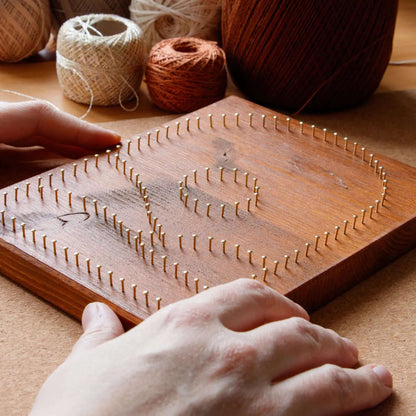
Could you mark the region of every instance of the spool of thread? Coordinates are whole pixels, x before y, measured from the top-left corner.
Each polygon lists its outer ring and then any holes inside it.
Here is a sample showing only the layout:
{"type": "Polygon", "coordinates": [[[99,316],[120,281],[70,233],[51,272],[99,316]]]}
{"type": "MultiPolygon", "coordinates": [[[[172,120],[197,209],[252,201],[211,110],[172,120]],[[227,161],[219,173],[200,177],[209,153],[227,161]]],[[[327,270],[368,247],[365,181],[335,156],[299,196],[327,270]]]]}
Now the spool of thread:
{"type": "Polygon", "coordinates": [[[168,38],[183,37],[196,37],[215,41],[219,40],[220,34],[221,0],[132,0],[130,7],[130,18],[137,23],[144,33],[147,49],[149,51],[151,47],[160,41],[168,38]]]}
{"type": "Polygon", "coordinates": [[[179,113],[192,111],[223,98],[226,87],[226,63],[224,51],[214,42],[190,37],[183,37],[164,40],[154,45],[149,54],[145,75],[146,81],[150,95],[154,103],[160,108],[167,111],[179,113]]]}
{"type": "Polygon", "coordinates": [[[58,29],[67,20],[74,17],[90,14],[114,14],[128,18],[129,16],[129,10],[130,0],[80,0],[76,1],[70,0],[50,0],[51,11],[54,19],[54,25],[58,29]]]}
{"type": "Polygon", "coordinates": [[[0,3],[0,61],[7,62],[17,62],[38,52],[45,47],[50,35],[51,24],[49,3],[48,0],[23,0],[19,1],[11,0],[2,0],[0,3]]]}
{"type": "Polygon", "coordinates": [[[378,86],[390,58],[398,0],[339,0],[329,2],[325,0],[224,0],[222,14],[222,31],[223,47],[226,53],[228,68],[237,86],[251,99],[263,104],[298,111],[305,110],[331,110],[345,108],[358,104],[370,96],[378,86]]]}
{"type": "Polygon", "coordinates": [[[58,32],[57,45],[57,75],[65,96],[78,103],[108,106],[118,104],[125,108],[123,103],[136,97],[136,108],[138,104],[138,92],[143,75],[145,64],[145,48],[141,30],[134,22],[116,15],[92,14],[70,19],[63,24],[58,32]]]}

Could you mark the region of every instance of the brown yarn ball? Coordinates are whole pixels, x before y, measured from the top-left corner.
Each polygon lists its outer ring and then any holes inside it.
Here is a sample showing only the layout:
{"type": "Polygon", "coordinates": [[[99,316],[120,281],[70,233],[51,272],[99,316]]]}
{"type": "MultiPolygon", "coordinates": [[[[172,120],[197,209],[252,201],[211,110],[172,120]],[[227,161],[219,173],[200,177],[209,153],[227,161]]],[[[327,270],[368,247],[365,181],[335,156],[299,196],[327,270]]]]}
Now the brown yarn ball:
{"type": "Polygon", "coordinates": [[[370,96],[378,86],[390,58],[398,0],[338,0],[334,1],[320,0],[223,0],[222,27],[223,47],[226,53],[228,68],[236,84],[249,98],[262,104],[294,110],[331,110],[349,107],[358,104],[370,96]]]}
{"type": "Polygon", "coordinates": [[[164,40],[154,45],[149,54],[145,75],[146,81],[150,95],[153,101],[159,108],[172,112],[179,113],[192,111],[212,103],[224,97],[226,86],[226,63],[224,51],[214,42],[191,37],[180,37],[164,40]]]}
{"type": "Polygon", "coordinates": [[[49,38],[51,26],[50,9],[48,0],[23,0],[19,1],[13,0],[2,0],[0,3],[0,61],[7,62],[17,62],[25,58],[35,54],[45,47],[49,38]]]}

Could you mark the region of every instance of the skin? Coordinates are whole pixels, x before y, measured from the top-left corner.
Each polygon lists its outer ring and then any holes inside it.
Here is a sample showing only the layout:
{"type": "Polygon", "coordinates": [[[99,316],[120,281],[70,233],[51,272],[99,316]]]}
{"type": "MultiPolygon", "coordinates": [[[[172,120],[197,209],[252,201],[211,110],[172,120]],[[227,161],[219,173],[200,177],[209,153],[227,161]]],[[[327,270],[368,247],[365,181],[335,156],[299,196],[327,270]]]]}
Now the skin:
{"type": "MultiPolygon", "coordinates": [[[[392,376],[385,367],[378,365],[358,366],[358,351],[351,341],[330,330],[310,323],[308,314],[298,305],[259,282],[247,279],[241,279],[203,292],[193,297],[165,307],[126,333],[114,312],[103,303],[92,303],[85,308],[82,319],[83,333],[67,359],[44,383],[34,404],[31,415],[98,415],[102,416],[157,415],[286,415],[330,415],[347,414],[377,405],[392,393],[392,376]]],[[[15,104],[0,103],[0,142],[12,146],[28,146],[39,145],[64,155],[115,145],[121,140],[117,134],[87,123],[61,112],[53,106],[44,102],[33,101],[15,104]]]]}
{"type": "Polygon", "coordinates": [[[114,145],[120,142],[120,136],[116,133],[86,122],[59,110],[48,102],[38,100],[15,103],[0,102],[0,142],[15,147],[23,147],[40,146],[48,149],[56,153],[68,156],[90,153],[93,149],[98,149],[114,145]]]}
{"type": "Polygon", "coordinates": [[[68,358],[45,382],[35,402],[32,415],[256,415],[329,415],[346,414],[376,405],[391,394],[392,377],[383,366],[368,365],[352,370],[358,360],[358,352],[353,343],[332,331],[310,323],[307,314],[302,308],[266,286],[253,280],[241,279],[209,290],[193,297],[165,307],[128,332],[123,334],[121,323],[111,309],[99,302],[86,306],[82,320],[84,332],[68,358]]]}

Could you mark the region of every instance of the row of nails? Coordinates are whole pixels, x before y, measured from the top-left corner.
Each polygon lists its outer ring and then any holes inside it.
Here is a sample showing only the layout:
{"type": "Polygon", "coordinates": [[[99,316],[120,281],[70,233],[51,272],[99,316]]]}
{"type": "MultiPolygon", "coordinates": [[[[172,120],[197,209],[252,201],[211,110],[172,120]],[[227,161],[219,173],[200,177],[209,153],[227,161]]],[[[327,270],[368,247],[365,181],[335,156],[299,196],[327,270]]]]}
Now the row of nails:
{"type": "MultiPolygon", "coordinates": [[[[370,166],[374,168],[374,172],[379,175],[383,182],[383,190],[381,204],[383,205],[386,194],[387,186],[386,173],[375,158],[373,154],[371,154],[368,161],[370,166]]],[[[120,146],[117,146],[115,158],[115,168],[119,168],[120,160],[119,156],[120,146]]],[[[262,256],[263,260],[263,279],[265,282],[268,270],[265,263],[265,256],[262,256]]],[[[374,209],[377,213],[380,201],[376,201],[376,207],[370,206],[370,210],[369,217],[372,218],[374,209]]],[[[366,149],[361,147],[361,157],[364,162],[366,159],[366,149]]],[[[138,181],[139,174],[135,174],[136,182],[136,186],[139,186],[142,194],[142,184],[138,181]]],[[[318,250],[319,236],[315,236],[314,250],[318,250]]],[[[286,122],[287,130],[291,130],[291,119],[287,117],[286,122]]],[[[286,254],[283,267],[287,268],[290,256],[286,254]]],[[[121,159],[121,164],[123,168],[123,172],[126,176],[126,161],[121,159]]],[[[356,228],[357,215],[353,215],[352,229],[356,228]]],[[[338,146],[338,134],[333,132],[334,144],[338,146]]],[[[295,250],[294,262],[298,264],[299,250],[295,250]]],[[[326,128],[321,131],[325,142],[328,138],[326,128]]],[[[357,143],[353,143],[353,155],[357,157],[357,143]]],[[[84,159],[84,172],[88,172],[88,159],[84,159]]],[[[340,227],[335,227],[334,239],[337,240],[340,227]]],[[[249,113],[249,125],[253,127],[253,114],[249,113]]],[[[98,168],[99,154],[94,155],[95,161],[95,167],[98,168]]],[[[40,176],[39,179],[38,190],[42,197],[43,187],[40,183],[40,176]]],[[[209,250],[212,250],[212,237],[208,237],[208,244],[209,250]]],[[[362,210],[361,221],[364,225],[366,210],[362,210]]],[[[344,150],[348,150],[348,139],[344,137],[344,150]]],[[[77,176],[77,164],[73,163],[73,175],[77,176]]],[[[310,243],[306,243],[305,255],[308,256],[309,252],[310,243]]],[[[213,115],[208,115],[209,119],[210,127],[213,127],[213,115]]],[[[279,261],[274,261],[274,274],[276,274],[279,261]]],[[[316,138],[315,131],[315,126],[311,125],[311,130],[312,136],[316,138]]],[[[344,234],[348,233],[347,232],[348,221],[344,221],[344,234]]],[[[226,115],[222,114],[223,127],[226,127],[226,115]]],[[[304,133],[304,126],[301,121],[299,124],[301,134],[304,133]]],[[[129,174],[130,180],[132,180],[133,172],[133,168],[129,167],[129,174]]],[[[26,196],[29,196],[29,191],[30,183],[26,183],[26,196]]],[[[36,230],[31,229],[33,241],[35,243],[36,230]]],[[[328,244],[329,232],[326,232],[324,245],[328,244]]],[[[226,240],[221,240],[222,249],[225,254],[225,248],[226,240]]],[[[156,140],[159,141],[160,130],[155,130],[156,140]]],[[[63,182],[65,178],[65,171],[61,168],[61,178],[63,182]]],[[[236,257],[239,258],[239,245],[236,243],[236,257]]],[[[56,202],[58,202],[58,189],[54,188],[56,202]]],[[[190,119],[187,117],[186,122],[188,132],[190,127],[190,119]]],[[[179,134],[180,122],[176,122],[176,128],[177,134],[179,134]]],[[[7,191],[4,194],[4,205],[7,206],[7,191]]],[[[263,127],[265,127],[266,120],[266,116],[262,114],[263,127]]],[[[196,248],[196,236],[193,234],[193,247],[196,248]]],[[[239,124],[239,114],[235,113],[237,127],[239,124]]],[[[82,197],[84,210],[86,210],[86,198],[82,197]]],[[[131,141],[129,139],[127,153],[130,154],[131,141]]],[[[1,211],[3,225],[5,226],[4,211],[1,211]]],[[[165,126],[167,139],[169,135],[169,126],[165,126]]],[[[52,186],[52,175],[50,172],[49,177],[49,185],[52,186]]],[[[14,187],[16,201],[17,201],[18,187],[14,187]]],[[[151,133],[147,133],[148,146],[150,143],[151,133]]],[[[107,158],[109,163],[111,151],[107,150],[107,158]]],[[[252,251],[249,250],[249,261],[252,262],[252,251]]],[[[200,118],[197,116],[197,127],[200,128],[200,118]]],[[[69,205],[71,205],[71,193],[68,192],[69,205]]],[[[209,179],[209,168],[206,168],[207,181],[209,179]]],[[[275,128],[277,129],[277,116],[274,117],[275,128]]],[[[178,235],[179,245],[182,246],[182,239],[178,235]]],[[[96,214],[98,214],[96,200],[94,202],[96,214]]],[[[139,136],[138,141],[138,148],[140,151],[140,142],[141,138],[139,136]]],[[[119,221],[120,231],[122,234],[122,222],[119,221]]],[[[25,226],[22,222],[22,232],[25,233],[25,226]]],[[[194,181],[196,184],[196,171],[194,171],[194,181]]],[[[123,293],[124,291],[124,280],[120,280],[122,282],[123,293]]],[[[245,173],[246,183],[247,184],[248,174],[245,173]]],[[[220,176],[224,173],[220,167],[220,176]]],[[[129,230],[125,229],[128,236],[129,236],[129,230]]],[[[207,204],[207,211],[209,214],[209,207],[207,204]]],[[[113,214],[113,223],[116,217],[113,214]]],[[[187,280],[187,271],[184,274],[187,280]]],[[[46,235],[41,237],[46,240],[46,235]]],[[[67,254],[67,248],[63,251],[67,254]]],[[[237,175],[236,169],[233,174],[237,175]]],[[[252,275],[253,279],[258,276],[252,275]]],[[[134,291],[136,294],[136,289],[134,286],[134,291]]],[[[238,210],[238,204],[235,209],[238,210]]],[[[223,180],[222,176],[219,180],[223,180]]],[[[158,303],[160,307],[160,299],[158,303]]]]}

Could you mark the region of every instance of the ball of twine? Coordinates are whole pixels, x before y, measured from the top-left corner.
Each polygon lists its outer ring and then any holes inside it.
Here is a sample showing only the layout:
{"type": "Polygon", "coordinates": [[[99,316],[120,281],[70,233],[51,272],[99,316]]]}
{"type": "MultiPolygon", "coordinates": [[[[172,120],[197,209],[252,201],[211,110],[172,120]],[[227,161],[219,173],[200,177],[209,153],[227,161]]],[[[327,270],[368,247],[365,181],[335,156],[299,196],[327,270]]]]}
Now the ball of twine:
{"type": "Polygon", "coordinates": [[[13,0],[2,0],[0,3],[0,61],[7,62],[17,62],[36,53],[44,48],[49,38],[51,26],[50,11],[48,0],[23,0],[19,1],[13,0]]]}
{"type": "Polygon", "coordinates": [[[74,17],[90,14],[114,14],[128,18],[129,16],[129,10],[130,0],[80,0],[76,1],[70,0],[50,0],[50,5],[55,25],[58,28],[67,20],[74,17]]]}
{"type": "Polygon", "coordinates": [[[182,37],[196,37],[209,40],[219,40],[220,29],[221,0],[132,0],[130,7],[130,18],[140,26],[144,33],[146,44],[148,50],[159,41],[169,38],[182,37]]]}
{"type": "Polygon", "coordinates": [[[154,103],[161,109],[178,113],[192,111],[221,99],[225,95],[226,84],[225,53],[215,42],[189,37],[183,37],[164,40],[156,44],[150,51],[145,74],[146,81],[150,95],[154,103]]]}
{"type": "Polygon", "coordinates": [[[295,110],[331,110],[350,107],[368,98],[378,86],[390,58],[397,6],[397,0],[339,0],[332,2],[325,0],[223,0],[222,25],[223,47],[227,55],[228,68],[236,84],[250,99],[263,104],[295,110]]]}
{"type": "Polygon", "coordinates": [[[128,101],[136,96],[136,105],[133,109],[137,108],[138,102],[137,92],[140,86],[145,66],[145,48],[141,30],[134,22],[116,15],[95,14],[71,18],[63,24],[58,32],[57,45],[57,75],[65,96],[79,103],[101,105],[105,106],[119,104],[124,108],[123,102],[128,101]]]}

